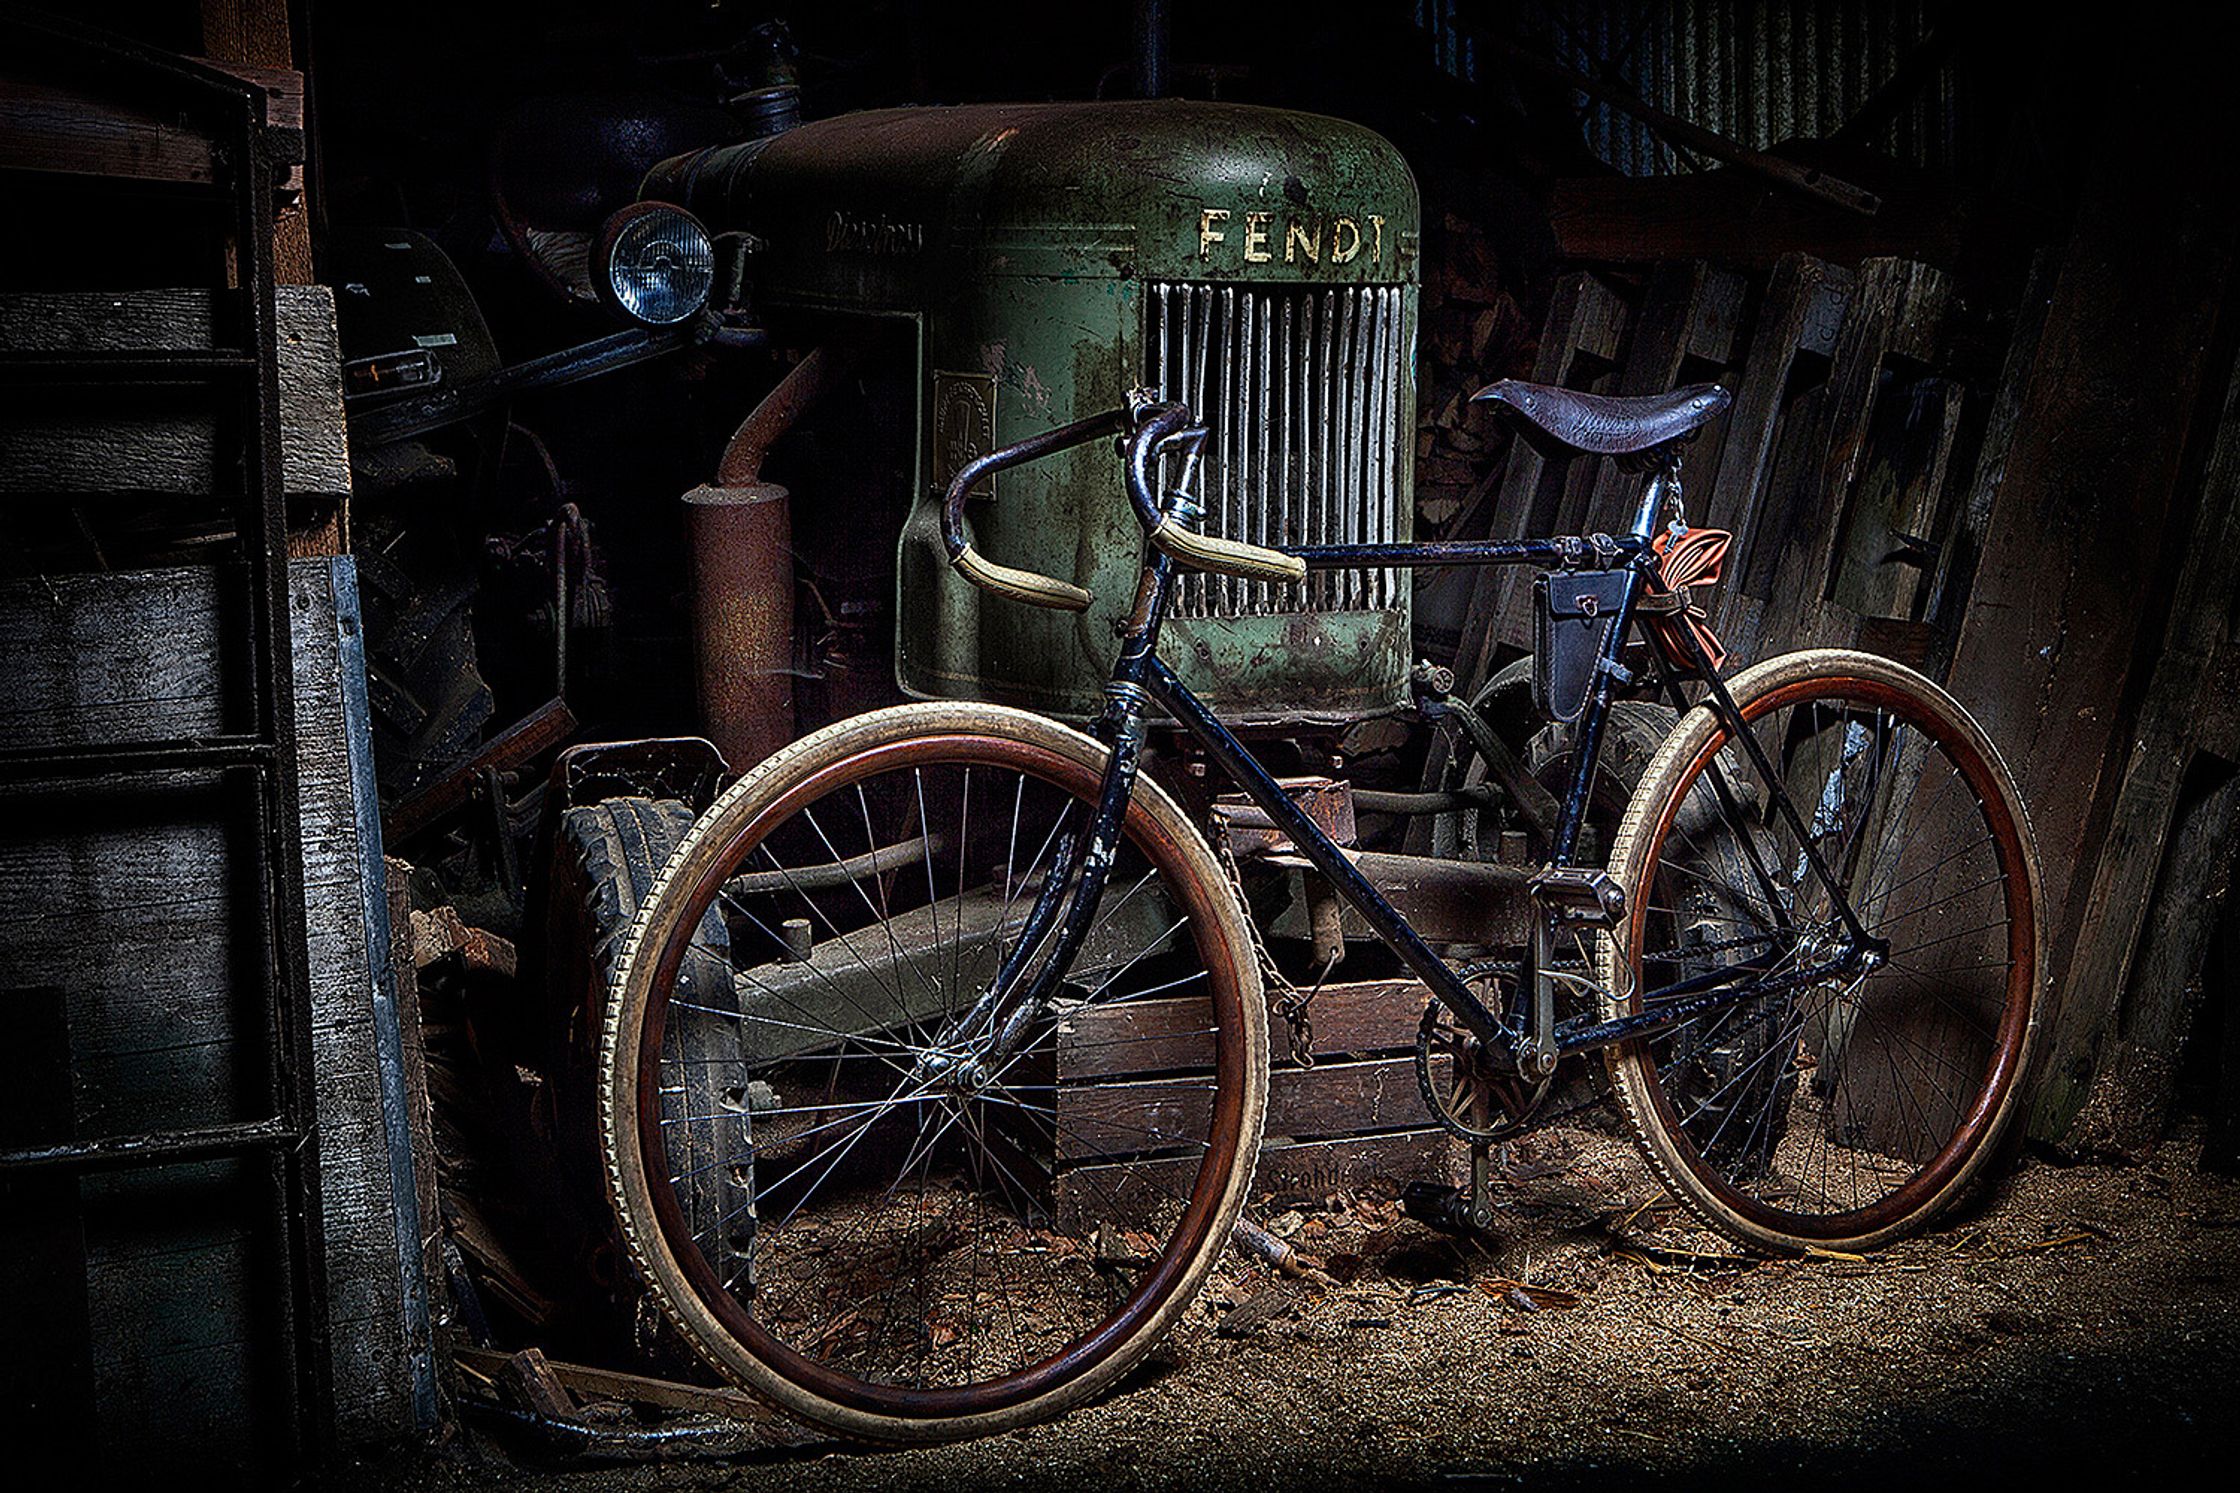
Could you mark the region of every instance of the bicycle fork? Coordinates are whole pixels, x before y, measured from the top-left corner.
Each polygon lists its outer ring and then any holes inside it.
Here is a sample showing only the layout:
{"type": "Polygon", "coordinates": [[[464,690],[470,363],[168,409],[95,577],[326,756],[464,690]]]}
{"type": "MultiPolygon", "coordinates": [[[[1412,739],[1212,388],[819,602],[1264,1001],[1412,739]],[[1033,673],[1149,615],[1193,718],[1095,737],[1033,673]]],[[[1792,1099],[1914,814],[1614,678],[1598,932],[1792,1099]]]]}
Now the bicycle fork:
{"type": "Polygon", "coordinates": [[[1121,655],[1105,688],[1106,703],[1094,733],[1112,752],[1087,831],[1063,833],[1043,883],[1017,937],[984,993],[938,1040],[930,1062],[976,1064],[981,1075],[996,1073],[1047,1011],[1058,985],[1087,939],[1110,879],[1139,768],[1150,694],[1145,685],[1175,563],[1158,554],[1144,570],[1135,607],[1125,627],[1121,655]]]}

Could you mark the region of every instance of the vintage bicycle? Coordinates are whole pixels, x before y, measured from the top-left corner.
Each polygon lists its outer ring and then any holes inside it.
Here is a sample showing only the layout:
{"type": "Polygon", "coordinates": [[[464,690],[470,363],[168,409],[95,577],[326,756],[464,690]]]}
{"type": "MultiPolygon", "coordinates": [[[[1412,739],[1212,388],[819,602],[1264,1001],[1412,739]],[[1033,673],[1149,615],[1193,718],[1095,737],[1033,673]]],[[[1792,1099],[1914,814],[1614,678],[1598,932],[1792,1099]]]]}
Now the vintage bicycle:
{"type": "MultiPolygon", "coordinates": [[[[599,1063],[600,1134],[609,1192],[636,1264],[673,1325],[715,1369],[800,1417],[852,1436],[906,1443],[987,1433],[1055,1414],[1110,1386],[1178,1321],[1228,1243],[1251,1185],[1269,1087],[1269,985],[1299,1001],[1251,923],[1226,846],[1144,762],[1154,710],[1199,747],[1428,992],[1416,1061],[1424,1103],[1476,1148],[1530,1124],[1565,1056],[1600,1053],[1616,1106],[1657,1178],[1706,1223],[1754,1250],[1866,1249],[1922,1227],[1982,1175],[2011,1131],[2037,1045],[2039,908],[2031,830],[2009,774],[1985,732],[1936,684],[1900,663],[1844,649],[1792,652],[1723,678],[1673,559],[1702,538],[1681,509],[1679,450],[1727,401],[1716,386],[1621,400],[1508,381],[1481,392],[1541,440],[1637,464],[1646,475],[1628,532],[1528,540],[1265,548],[1202,532],[1193,486],[1206,430],[1151,394],[974,460],[947,487],[943,529],[953,567],[979,588],[1026,604],[1082,610],[1091,598],[1071,583],[992,562],[969,544],[965,497],[990,474],[1095,440],[1117,438],[1124,489],[1145,535],[1142,570],[1094,733],[994,703],[912,703],[847,720],[798,741],[748,773],[700,818],[642,903],[609,993],[599,1063]],[[1180,570],[1293,583],[1320,569],[1492,564],[1540,567],[1542,702],[1570,725],[1569,782],[1528,894],[1530,938],[1506,960],[1428,942],[1158,653],[1162,621],[1180,570]],[[1576,864],[1608,720],[1626,694],[1661,696],[1675,722],[1634,786],[1600,864],[1576,864]]],[[[1431,714],[1464,710],[1431,680],[1422,691],[1431,714]]]]}

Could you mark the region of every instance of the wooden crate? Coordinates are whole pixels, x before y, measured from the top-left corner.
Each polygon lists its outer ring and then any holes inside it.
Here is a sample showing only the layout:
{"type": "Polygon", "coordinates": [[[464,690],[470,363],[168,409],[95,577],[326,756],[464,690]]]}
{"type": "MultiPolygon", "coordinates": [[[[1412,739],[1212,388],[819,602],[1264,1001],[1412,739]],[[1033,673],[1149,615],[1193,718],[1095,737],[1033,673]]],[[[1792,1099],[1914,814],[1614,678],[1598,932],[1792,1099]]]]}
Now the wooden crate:
{"type": "MultiPolygon", "coordinates": [[[[1431,1123],[1418,1089],[1411,1055],[1427,992],[1415,981],[1381,980],[1325,986],[1312,1000],[1315,1063],[1310,1069],[1290,1061],[1284,1024],[1272,1021],[1270,1094],[1255,1193],[1308,1198],[1371,1185],[1446,1178],[1446,1134],[1431,1123]]],[[[1094,1226],[1108,1213],[1143,1207],[1145,1189],[1155,1198],[1172,1198],[1186,1188],[1195,1159],[1163,1165],[1125,1159],[1141,1153],[1146,1130],[1202,1134],[1207,1105],[1209,1001],[1201,995],[1081,1009],[1060,1018],[1054,1075],[1058,1139],[1046,1161],[1058,1228],[1072,1233],[1094,1226]]]]}

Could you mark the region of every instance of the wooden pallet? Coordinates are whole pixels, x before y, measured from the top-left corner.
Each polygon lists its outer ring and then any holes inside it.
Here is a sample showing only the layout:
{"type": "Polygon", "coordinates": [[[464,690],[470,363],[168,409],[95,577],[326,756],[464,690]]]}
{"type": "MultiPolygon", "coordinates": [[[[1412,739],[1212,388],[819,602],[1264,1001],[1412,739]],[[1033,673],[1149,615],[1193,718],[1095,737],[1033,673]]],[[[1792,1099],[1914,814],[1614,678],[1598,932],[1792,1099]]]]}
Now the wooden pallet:
{"type": "MultiPolygon", "coordinates": [[[[2080,1134],[2089,1142],[2135,1151],[2159,1133],[2203,975],[2234,872],[2229,846],[2240,820],[2240,669],[2228,621],[2240,608],[2229,552],[2240,531],[2233,507],[2240,438],[2223,304],[2240,245],[2209,193],[2168,152],[2168,124],[2132,123],[2165,136],[2100,141],[2067,249],[2041,255],[2022,297],[1993,399],[1973,399],[1945,364],[1961,333],[1957,289],[1946,271],[1909,260],[1864,258],[1854,271],[1797,253],[1774,260],[1730,385],[1737,393],[1708,490],[1698,487],[1691,520],[1737,535],[1711,619],[1740,664],[1805,645],[1855,645],[1915,664],[1946,683],[2002,746],[2033,813],[2042,867],[2049,1064],[2031,1123],[2041,1138],[2065,1136],[2097,1092],[2080,1134]]],[[[1565,514],[1611,522],[1623,479],[1602,475],[1582,512],[1576,473],[1552,483],[1540,458],[1519,448],[1494,533],[1562,531],[1565,514]]],[[[1507,577],[1479,586],[1487,619],[1466,632],[1456,671],[1468,690],[1527,640],[1526,590],[1507,577]]],[[[1644,304],[1613,357],[1628,390],[1678,384],[1669,314],[1644,304]]],[[[1701,294],[1703,276],[1659,264],[1650,297],[1701,294]]],[[[1559,304],[1549,323],[1558,365],[1573,343],[1576,306],[1559,304]]]]}
{"type": "MultiPolygon", "coordinates": [[[[1743,350],[1742,333],[1748,283],[1743,276],[1698,260],[1668,262],[1657,267],[1644,294],[1614,393],[1625,395],[1657,394],[1692,383],[1734,382],[1743,350]]],[[[1641,489],[1640,477],[1611,462],[1599,462],[1590,498],[1583,512],[1562,514],[1554,532],[1621,533],[1631,524],[1641,489]]],[[[1730,421],[1724,414],[1708,423],[1687,445],[1686,467],[1699,473],[1716,471],[1730,421]]],[[[1506,618],[1509,638],[1530,638],[1529,610],[1522,617],[1523,633],[1515,633],[1518,617],[1506,618]]],[[[1521,589],[1528,608],[1529,587],[1521,589]]]]}
{"type": "Polygon", "coordinates": [[[1769,483],[1752,523],[1754,542],[1744,556],[1724,638],[1735,655],[1753,660],[1791,647],[1856,644],[1867,616],[1910,619],[1922,567],[1932,562],[1944,487],[1960,411],[1959,388],[1936,371],[1952,296],[1949,278],[1931,267],[1901,260],[1873,260],[1862,266],[1850,296],[1816,418],[1787,478],[1769,483]]]}
{"type": "Polygon", "coordinates": [[[1817,426],[1855,277],[1849,271],[1803,255],[1789,255],[1778,263],[1769,278],[1727,418],[1728,435],[1706,497],[1689,502],[1691,522],[1733,534],[1726,583],[1712,593],[1713,624],[1723,637],[1735,631],[1743,615],[1740,578],[1759,541],[1759,520],[1778,470],[1793,471],[1810,432],[1817,426]]]}
{"type": "MultiPolygon", "coordinates": [[[[1563,277],[1554,294],[1531,377],[1536,382],[1595,392],[1608,392],[1617,375],[1632,312],[1626,301],[1602,279],[1584,271],[1563,277]]],[[[1588,460],[1551,458],[1522,440],[1513,442],[1499,482],[1487,537],[1504,538],[1550,533],[1557,512],[1585,505],[1594,464],[1588,460]]],[[[1509,593],[1517,579],[1502,567],[1446,572],[1434,582],[1468,588],[1454,665],[1459,688],[1467,698],[1489,676],[1507,634],[1505,621],[1514,607],[1509,593]]],[[[1444,732],[1433,737],[1423,780],[1428,787],[1439,787],[1450,764],[1450,744],[1444,732]]],[[[1411,827],[1408,849],[1416,854],[1429,850],[1430,822],[1421,821],[1411,827]]],[[[1465,514],[1458,524],[1470,526],[1472,516],[1465,514]]],[[[1529,581],[1522,590],[1529,605],[1529,581]]]]}
{"type": "MultiPolygon", "coordinates": [[[[1612,392],[1633,314],[1627,302],[1601,278],[1582,272],[1565,278],[1555,294],[1532,374],[1535,382],[1600,393],[1612,392]]],[[[1564,513],[1582,511],[1590,493],[1595,463],[1578,458],[1550,457],[1526,442],[1514,442],[1497,493],[1487,537],[1500,539],[1552,532],[1564,513]]],[[[1509,622],[1513,576],[1499,567],[1472,571],[1472,596],[1457,657],[1458,677],[1483,677],[1498,644],[1515,641],[1509,622]]]]}

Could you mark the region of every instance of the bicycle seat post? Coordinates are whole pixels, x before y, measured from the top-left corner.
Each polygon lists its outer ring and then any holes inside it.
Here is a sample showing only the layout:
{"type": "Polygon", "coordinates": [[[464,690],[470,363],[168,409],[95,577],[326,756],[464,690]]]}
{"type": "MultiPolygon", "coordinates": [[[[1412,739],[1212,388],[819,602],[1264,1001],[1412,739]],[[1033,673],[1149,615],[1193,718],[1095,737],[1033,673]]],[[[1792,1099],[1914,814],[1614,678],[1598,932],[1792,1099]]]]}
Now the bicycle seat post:
{"type": "Polygon", "coordinates": [[[1652,540],[1658,528],[1667,499],[1676,498],[1680,492],[1679,459],[1677,452],[1671,452],[1651,467],[1631,529],[1632,538],[1645,542],[1652,540]]]}

